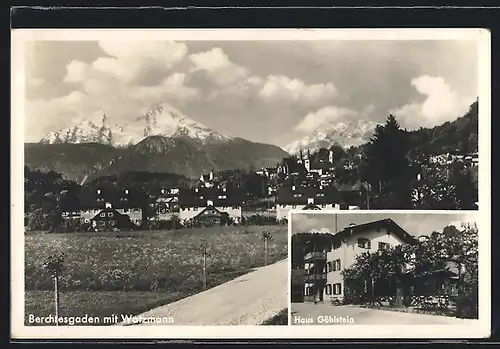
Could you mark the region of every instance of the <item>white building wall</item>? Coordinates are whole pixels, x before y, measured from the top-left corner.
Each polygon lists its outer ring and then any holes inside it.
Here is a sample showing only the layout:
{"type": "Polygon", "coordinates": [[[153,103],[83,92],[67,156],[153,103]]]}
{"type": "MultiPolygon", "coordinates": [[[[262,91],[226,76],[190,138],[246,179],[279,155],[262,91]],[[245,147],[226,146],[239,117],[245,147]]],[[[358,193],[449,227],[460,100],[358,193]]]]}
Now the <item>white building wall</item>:
{"type": "Polygon", "coordinates": [[[341,285],[341,293],[337,295],[334,295],[332,290],[332,295],[327,295],[325,286],[325,301],[326,297],[333,298],[343,298],[344,294],[344,281],[341,272],[355,263],[356,256],[364,252],[376,252],[378,249],[378,243],[381,242],[388,243],[392,247],[399,245],[403,243],[395,234],[387,234],[387,228],[380,228],[379,230],[375,229],[361,233],[354,234],[343,241],[340,247],[327,253],[327,262],[332,262],[338,259],[341,261],[341,270],[331,271],[327,273],[327,284],[331,284],[333,290],[335,284],[340,283],[341,285]],[[358,238],[365,238],[371,241],[371,249],[365,249],[358,246],[358,238]]]}
{"type": "MultiPolygon", "coordinates": [[[[285,205],[277,204],[276,207],[276,218],[279,220],[283,219],[287,219],[289,211],[293,209],[301,210],[307,205],[285,205]]],[[[340,204],[314,204],[316,205],[322,209],[331,209],[340,210],[340,204]]]]}

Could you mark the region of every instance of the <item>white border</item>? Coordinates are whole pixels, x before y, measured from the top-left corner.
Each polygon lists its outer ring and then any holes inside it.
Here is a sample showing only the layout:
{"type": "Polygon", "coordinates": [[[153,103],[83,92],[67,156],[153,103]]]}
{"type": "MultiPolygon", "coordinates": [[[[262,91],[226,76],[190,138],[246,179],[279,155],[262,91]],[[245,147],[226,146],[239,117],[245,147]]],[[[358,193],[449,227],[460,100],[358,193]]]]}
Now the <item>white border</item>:
{"type": "MultiPolygon", "coordinates": [[[[151,338],[204,339],[279,338],[283,339],[326,338],[361,338],[358,331],[344,332],[337,327],[335,332],[325,331],[324,326],[182,326],[113,327],[40,327],[24,326],[24,238],[23,209],[24,205],[22,173],[24,166],[24,43],[28,41],[48,40],[57,41],[120,40],[179,40],[183,41],[220,40],[371,40],[474,40],[478,41],[479,97],[480,101],[479,114],[480,135],[479,140],[479,205],[481,214],[480,255],[481,276],[489,270],[490,256],[489,236],[490,232],[490,121],[490,76],[491,72],[490,33],[484,29],[430,29],[219,29],[169,30],[159,29],[129,29],[109,30],[65,29],[11,30],[12,107],[11,122],[11,222],[11,285],[11,336],[17,339],[37,338],[44,339],[57,338],[66,339],[77,338],[144,339],[151,338]]],[[[422,330],[418,325],[400,329],[396,326],[377,326],[363,333],[364,337],[381,338],[469,338],[473,336],[470,327],[436,326],[422,330]]],[[[481,314],[481,331],[476,334],[481,337],[489,335],[489,325],[481,314]]],[[[490,279],[480,278],[482,296],[490,290],[490,279]]]]}

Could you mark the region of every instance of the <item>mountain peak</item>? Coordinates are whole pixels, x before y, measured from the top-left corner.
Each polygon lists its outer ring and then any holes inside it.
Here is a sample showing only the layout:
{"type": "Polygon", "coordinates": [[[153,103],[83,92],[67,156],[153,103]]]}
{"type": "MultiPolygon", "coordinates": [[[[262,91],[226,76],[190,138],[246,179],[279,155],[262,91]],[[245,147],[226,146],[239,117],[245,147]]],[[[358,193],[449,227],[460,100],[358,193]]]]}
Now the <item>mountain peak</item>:
{"type": "MultiPolygon", "coordinates": [[[[135,144],[150,136],[159,136],[175,138],[180,137],[186,137],[201,141],[203,143],[215,141],[226,141],[233,138],[218,133],[186,116],[180,111],[165,103],[161,103],[148,109],[145,114],[128,123],[120,124],[111,124],[108,119],[107,115],[103,112],[100,122],[84,119],[69,127],[48,134],[39,142],[48,144],[59,143],[95,143],[108,144],[120,147],[135,144]]],[[[92,117],[93,120],[97,117],[92,117]]]]}
{"type": "Polygon", "coordinates": [[[334,123],[314,129],[310,134],[285,146],[284,149],[291,154],[297,154],[301,149],[304,150],[308,149],[312,151],[316,151],[321,148],[328,148],[334,145],[338,145],[344,148],[348,148],[351,146],[358,146],[367,142],[373,134],[374,130],[378,123],[367,120],[360,119],[360,120],[347,121],[334,123]]]}

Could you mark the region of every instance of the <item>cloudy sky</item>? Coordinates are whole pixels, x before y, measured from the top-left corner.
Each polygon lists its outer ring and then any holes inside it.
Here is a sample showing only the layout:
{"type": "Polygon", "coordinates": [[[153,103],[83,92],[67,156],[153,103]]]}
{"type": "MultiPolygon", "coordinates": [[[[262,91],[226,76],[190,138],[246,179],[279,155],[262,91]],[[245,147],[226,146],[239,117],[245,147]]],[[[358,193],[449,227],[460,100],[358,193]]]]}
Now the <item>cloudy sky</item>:
{"type": "MultiPolygon", "coordinates": [[[[451,213],[436,213],[432,214],[422,213],[379,213],[361,214],[345,213],[337,215],[337,231],[346,227],[351,223],[360,224],[378,220],[390,218],[404,229],[410,234],[416,236],[425,235],[429,235],[434,231],[442,232],[443,228],[449,225],[454,225],[459,228],[462,222],[471,224],[477,222],[477,212],[453,212],[451,213]]],[[[335,216],[332,214],[322,214],[301,213],[292,215],[292,234],[315,230],[333,234],[335,230],[335,216]]]]}
{"type": "Polygon", "coordinates": [[[46,133],[70,126],[81,118],[101,118],[104,111],[110,120],[124,123],[143,114],[149,108],[161,102],[168,102],[191,118],[221,133],[282,146],[332,122],[348,119],[382,120],[390,113],[395,113],[403,127],[433,126],[461,116],[477,96],[477,47],[475,41],[357,41],[338,40],[334,41],[201,41],[176,42],[156,41],[141,42],[123,41],[38,41],[26,45],[26,83],[25,134],[27,142],[39,141],[46,133]]]}

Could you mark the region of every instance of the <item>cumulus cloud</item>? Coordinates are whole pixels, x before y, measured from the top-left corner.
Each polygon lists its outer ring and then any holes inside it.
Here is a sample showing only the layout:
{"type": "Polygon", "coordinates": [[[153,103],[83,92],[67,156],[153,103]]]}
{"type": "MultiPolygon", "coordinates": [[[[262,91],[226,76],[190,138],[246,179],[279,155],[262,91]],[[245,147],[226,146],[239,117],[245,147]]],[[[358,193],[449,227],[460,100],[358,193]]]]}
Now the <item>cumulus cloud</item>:
{"type": "Polygon", "coordinates": [[[297,79],[292,79],[288,77],[280,75],[280,76],[271,75],[267,77],[263,86],[259,93],[260,96],[266,99],[290,100],[308,102],[316,102],[330,99],[337,95],[337,90],[332,83],[307,85],[304,82],[297,79]]]}
{"type": "Polygon", "coordinates": [[[75,83],[84,81],[86,74],[87,76],[87,71],[89,68],[88,64],[84,62],[74,60],[69,63],[66,67],[66,76],[65,76],[63,81],[66,82],[71,83],[75,83]]]}
{"type": "Polygon", "coordinates": [[[327,106],[316,111],[308,113],[297,125],[295,128],[298,131],[309,133],[321,127],[337,122],[342,122],[351,117],[351,118],[358,115],[358,113],[352,109],[336,107],[337,106],[327,106]]]}
{"type": "Polygon", "coordinates": [[[441,124],[447,121],[452,121],[466,113],[474,98],[461,96],[455,91],[450,86],[442,77],[436,77],[424,75],[411,80],[411,84],[421,95],[425,96],[424,102],[414,102],[390,111],[393,114],[397,116],[403,126],[408,128],[431,127],[441,124]]]}
{"type": "Polygon", "coordinates": [[[321,214],[319,215],[303,213],[297,213],[292,215],[291,225],[292,235],[297,233],[310,232],[324,233],[333,234],[334,216],[332,215],[321,214]]]}

